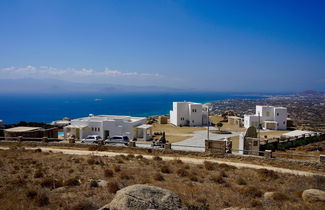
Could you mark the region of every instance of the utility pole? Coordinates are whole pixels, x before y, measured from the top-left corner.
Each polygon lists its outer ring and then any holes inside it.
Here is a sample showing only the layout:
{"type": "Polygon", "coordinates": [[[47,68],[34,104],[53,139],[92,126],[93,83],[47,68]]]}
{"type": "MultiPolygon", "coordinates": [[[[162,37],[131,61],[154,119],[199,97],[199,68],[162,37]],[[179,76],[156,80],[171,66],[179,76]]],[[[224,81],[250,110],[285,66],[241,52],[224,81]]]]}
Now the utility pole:
{"type": "Polygon", "coordinates": [[[258,138],[260,143],[260,125],[261,127],[260,122],[260,114],[258,111],[258,138]]]}
{"type": "Polygon", "coordinates": [[[207,124],[208,122],[207,129],[207,140],[209,140],[209,107],[207,107],[207,124]]]}

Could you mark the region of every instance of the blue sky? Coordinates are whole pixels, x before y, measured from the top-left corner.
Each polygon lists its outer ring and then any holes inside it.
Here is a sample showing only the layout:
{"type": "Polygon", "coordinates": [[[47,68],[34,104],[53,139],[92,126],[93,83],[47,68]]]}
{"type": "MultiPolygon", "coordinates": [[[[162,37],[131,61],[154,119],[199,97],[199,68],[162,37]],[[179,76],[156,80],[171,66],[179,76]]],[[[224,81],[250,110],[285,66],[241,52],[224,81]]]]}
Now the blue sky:
{"type": "Polygon", "coordinates": [[[222,1],[192,0],[101,0],[64,0],[0,0],[0,79],[57,79],[72,82],[135,85],[142,86],[151,85],[219,91],[298,91],[309,89],[325,90],[325,2],[320,0],[302,1],[274,1],[226,0],[222,1]]]}

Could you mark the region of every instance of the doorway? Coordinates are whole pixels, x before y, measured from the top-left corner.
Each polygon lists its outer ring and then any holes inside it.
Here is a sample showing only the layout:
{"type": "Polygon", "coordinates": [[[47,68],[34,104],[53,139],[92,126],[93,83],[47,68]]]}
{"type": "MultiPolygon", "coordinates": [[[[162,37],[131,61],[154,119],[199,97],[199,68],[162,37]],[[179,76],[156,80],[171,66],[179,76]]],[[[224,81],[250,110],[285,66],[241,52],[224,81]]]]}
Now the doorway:
{"type": "Polygon", "coordinates": [[[105,130],[104,133],[104,140],[108,138],[110,136],[109,133],[110,133],[109,130],[105,130]]]}

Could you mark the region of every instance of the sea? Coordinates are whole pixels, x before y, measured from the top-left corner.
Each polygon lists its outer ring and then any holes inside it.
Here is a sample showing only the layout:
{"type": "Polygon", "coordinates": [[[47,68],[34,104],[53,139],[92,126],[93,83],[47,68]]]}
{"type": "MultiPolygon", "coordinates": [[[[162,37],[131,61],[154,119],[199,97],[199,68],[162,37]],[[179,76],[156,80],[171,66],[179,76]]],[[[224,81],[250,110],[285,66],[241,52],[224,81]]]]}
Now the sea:
{"type": "Polygon", "coordinates": [[[47,123],[67,117],[72,119],[87,116],[90,114],[98,115],[102,114],[111,115],[148,116],[168,114],[172,107],[172,101],[188,101],[204,103],[221,100],[239,98],[253,99],[262,98],[258,96],[249,96],[244,94],[232,93],[195,92],[193,93],[137,93],[129,94],[125,93],[121,94],[70,94],[32,95],[4,94],[0,94],[0,119],[5,124],[13,124],[21,121],[30,122],[40,122],[47,123]]]}

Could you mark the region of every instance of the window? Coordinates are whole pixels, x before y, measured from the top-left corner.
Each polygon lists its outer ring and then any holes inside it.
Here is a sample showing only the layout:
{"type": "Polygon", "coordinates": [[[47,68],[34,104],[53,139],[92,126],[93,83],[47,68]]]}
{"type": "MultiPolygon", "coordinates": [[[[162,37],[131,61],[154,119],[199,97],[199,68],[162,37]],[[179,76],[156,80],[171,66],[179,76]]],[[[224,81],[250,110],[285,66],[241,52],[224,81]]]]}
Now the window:
{"type": "Polygon", "coordinates": [[[194,120],[192,120],[192,123],[194,123],[194,120]]]}
{"type": "Polygon", "coordinates": [[[270,112],[268,110],[266,113],[267,118],[268,117],[270,116],[270,112]]]}
{"type": "Polygon", "coordinates": [[[98,131],[100,131],[100,128],[98,128],[98,131]]]}
{"type": "Polygon", "coordinates": [[[94,128],[92,126],[92,131],[94,131],[94,128]]]}
{"type": "Polygon", "coordinates": [[[283,121],[284,126],[285,125],[285,121],[283,121]]]}
{"type": "Polygon", "coordinates": [[[258,146],[258,142],[256,141],[254,141],[253,144],[253,146],[258,146]]]}
{"type": "Polygon", "coordinates": [[[277,116],[279,116],[279,113],[277,113],[277,116]]]}

